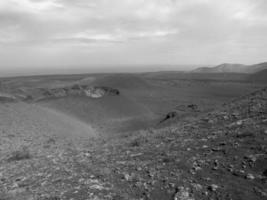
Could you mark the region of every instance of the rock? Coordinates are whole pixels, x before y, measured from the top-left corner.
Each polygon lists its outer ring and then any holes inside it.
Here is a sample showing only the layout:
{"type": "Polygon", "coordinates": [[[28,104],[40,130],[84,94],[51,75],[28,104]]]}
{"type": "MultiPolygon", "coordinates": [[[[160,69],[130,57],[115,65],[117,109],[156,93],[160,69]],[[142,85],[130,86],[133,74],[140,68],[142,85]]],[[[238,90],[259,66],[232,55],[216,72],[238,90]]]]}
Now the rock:
{"type": "Polygon", "coordinates": [[[108,87],[101,87],[97,86],[95,87],[91,87],[84,89],[84,92],[86,96],[93,98],[98,98],[102,97],[106,95],[118,95],[120,94],[119,90],[108,87]]]}
{"type": "MultiPolygon", "coordinates": [[[[69,96],[86,96],[92,98],[100,98],[107,95],[118,95],[120,94],[119,90],[108,87],[102,86],[92,86],[75,84],[75,85],[69,87],[55,88],[52,89],[42,88],[37,89],[36,93],[38,94],[37,97],[33,97],[32,99],[27,99],[36,101],[48,98],[57,98],[69,96]]],[[[28,100],[26,99],[24,98],[24,100],[28,100]]]]}
{"type": "Polygon", "coordinates": [[[164,119],[163,119],[159,122],[161,123],[167,120],[175,118],[178,114],[176,111],[172,111],[172,112],[167,113],[164,119]]]}
{"type": "Polygon", "coordinates": [[[66,90],[63,88],[55,88],[57,89],[53,89],[49,92],[55,97],[63,97],[67,96],[66,90]]]}
{"type": "Polygon", "coordinates": [[[253,137],[255,135],[253,133],[248,131],[243,131],[245,132],[241,132],[237,133],[236,137],[239,138],[253,137]]]}
{"type": "Polygon", "coordinates": [[[251,174],[247,174],[246,177],[246,179],[254,180],[256,178],[251,174]]]}
{"type": "Polygon", "coordinates": [[[211,119],[210,120],[209,118],[208,123],[211,124],[215,123],[215,121],[211,119]]]}
{"type": "Polygon", "coordinates": [[[214,164],[216,167],[219,165],[219,161],[217,160],[216,161],[215,159],[214,164]]]}
{"type": "Polygon", "coordinates": [[[125,180],[127,181],[131,181],[135,178],[135,174],[131,174],[131,175],[127,173],[124,173],[123,175],[125,180]]]}
{"type": "Polygon", "coordinates": [[[192,186],[196,191],[201,191],[203,188],[203,186],[199,184],[195,183],[193,183],[192,186]]]}
{"type": "Polygon", "coordinates": [[[86,96],[93,98],[100,98],[104,96],[105,95],[105,91],[99,88],[91,87],[92,88],[85,89],[84,92],[86,96]]]}
{"type": "Polygon", "coordinates": [[[179,187],[177,192],[176,192],[174,196],[174,200],[194,200],[194,198],[192,197],[190,197],[189,188],[181,187],[179,187]]]}
{"type": "Polygon", "coordinates": [[[256,193],[265,198],[267,197],[267,193],[264,191],[263,191],[256,187],[253,188],[255,192],[256,193]]]}
{"type": "Polygon", "coordinates": [[[229,116],[226,115],[224,116],[223,117],[224,120],[229,120],[229,116]]]}
{"type": "Polygon", "coordinates": [[[242,126],[243,122],[242,120],[238,120],[236,123],[236,125],[240,126],[241,124],[242,126]]]}
{"type": "Polygon", "coordinates": [[[129,156],[133,158],[141,156],[144,154],[142,153],[138,153],[134,154],[132,154],[129,156]]]}
{"type": "Polygon", "coordinates": [[[193,167],[191,168],[195,171],[198,171],[202,169],[199,164],[199,162],[195,161],[193,163],[193,167]]]}
{"type": "Polygon", "coordinates": [[[255,155],[247,155],[245,156],[244,157],[244,158],[251,162],[254,162],[252,163],[256,162],[257,158],[255,155]]]}
{"type": "Polygon", "coordinates": [[[190,104],[186,106],[192,110],[192,111],[197,112],[198,110],[198,106],[195,104],[190,104]]]}
{"type": "Polygon", "coordinates": [[[211,184],[210,187],[209,185],[207,189],[214,192],[215,191],[219,188],[219,186],[215,184],[211,184]]]}

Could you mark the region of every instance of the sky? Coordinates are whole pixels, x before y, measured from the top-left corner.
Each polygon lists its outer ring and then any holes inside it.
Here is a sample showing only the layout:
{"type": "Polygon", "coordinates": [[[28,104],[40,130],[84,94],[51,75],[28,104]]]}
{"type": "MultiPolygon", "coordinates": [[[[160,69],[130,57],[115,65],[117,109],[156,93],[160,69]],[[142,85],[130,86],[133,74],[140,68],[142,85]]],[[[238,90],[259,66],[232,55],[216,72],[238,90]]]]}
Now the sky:
{"type": "Polygon", "coordinates": [[[152,70],[158,69],[167,70],[171,67],[178,70],[187,69],[196,65],[215,65],[223,63],[235,63],[252,64],[267,61],[267,0],[261,0],[0,0],[0,73],[13,73],[33,71],[38,72],[42,71],[47,72],[70,70],[74,72],[80,70],[89,71],[107,71],[117,69],[124,71],[144,70],[146,65],[152,70]]]}

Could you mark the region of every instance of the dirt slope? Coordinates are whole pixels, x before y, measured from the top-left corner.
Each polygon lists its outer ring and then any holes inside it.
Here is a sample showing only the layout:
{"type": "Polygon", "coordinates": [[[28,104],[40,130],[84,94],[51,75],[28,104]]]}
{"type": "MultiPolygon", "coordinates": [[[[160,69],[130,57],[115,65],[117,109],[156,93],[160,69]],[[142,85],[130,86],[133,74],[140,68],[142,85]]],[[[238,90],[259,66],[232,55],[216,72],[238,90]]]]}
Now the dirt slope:
{"type": "Polygon", "coordinates": [[[97,99],[93,99],[82,97],[74,97],[62,98],[38,102],[43,106],[65,113],[82,121],[91,125],[100,132],[105,133],[106,136],[112,133],[121,132],[125,130],[131,131],[147,127],[151,124],[155,117],[153,113],[144,106],[132,100],[122,94],[118,96],[107,96],[103,98],[97,99]]]}
{"type": "Polygon", "coordinates": [[[249,76],[248,79],[249,81],[259,83],[263,83],[267,84],[267,69],[263,70],[262,70],[249,76]]]}
{"type": "MultiPolygon", "coordinates": [[[[255,200],[267,199],[267,143],[266,139],[267,129],[267,88],[248,95],[241,97],[221,108],[212,112],[179,122],[163,129],[134,132],[119,138],[110,139],[106,141],[99,139],[90,142],[85,146],[77,146],[73,145],[63,146],[51,145],[45,148],[41,148],[41,154],[29,145],[29,153],[24,149],[14,152],[9,148],[0,161],[0,192],[2,200],[30,199],[43,200],[57,200],[112,199],[139,200],[143,199],[164,200],[208,200],[212,199],[255,200]]],[[[19,136],[7,136],[3,130],[1,136],[12,141],[19,136]]]]}
{"type": "Polygon", "coordinates": [[[7,149],[10,150],[9,144],[10,145],[15,148],[24,145],[28,143],[28,141],[30,145],[34,140],[34,143],[41,143],[45,141],[50,139],[62,141],[62,143],[72,141],[70,142],[78,143],[82,140],[97,136],[97,133],[87,124],[80,121],[76,119],[51,109],[44,108],[37,105],[23,103],[21,102],[14,103],[0,104],[0,129],[1,133],[8,138],[16,138],[16,142],[13,141],[9,143],[8,141],[1,138],[2,150],[3,151],[7,149]]]}

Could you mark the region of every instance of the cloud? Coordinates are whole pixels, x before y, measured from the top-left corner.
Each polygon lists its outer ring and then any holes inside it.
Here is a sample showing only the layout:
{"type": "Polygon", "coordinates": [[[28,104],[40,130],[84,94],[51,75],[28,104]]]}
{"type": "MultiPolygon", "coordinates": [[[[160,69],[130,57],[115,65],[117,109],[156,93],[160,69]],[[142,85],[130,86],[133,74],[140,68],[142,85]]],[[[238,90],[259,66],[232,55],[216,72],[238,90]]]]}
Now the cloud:
{"type": "Polygon", "coordinates": [[[100,33],[102,32],[97,33],[93,31],[89,30],[75,34],[74,35],[69,37],[69,38],[81,40],[82,39],[98,42],[98,41],[103,42],[126,42],[130,40],[142,39],[146,38],[146,39],[158,37],[166,37],[169,35],[176,34],[179,32],[176,30],[160,30],[140,31],[131,31],[131,32],[124,30],[118,29],[111,33],[106,32],[100,33]]]}
{"type": "MultiPolygon", "coordinates": [[[[148,63],[158,62],[185,63],[191,62],[205,64],[234,61],[252,63],[265,58],[264,54],[267,50],[266,36],[267,32],[267,4],[266,0],[187,0],[105,0],[0,0],[0,52],[7,48],[11,48],[7,57],[13,58],[13,54],[24,54],[26,48],[34,54],[33,59],[55,55],[64,57],[67,51],[70,56],[74,51],[84,55],[90,50],[90,60],[85,56],[76,56],[76,58],[83,59],[83,64],[90,64],[93,58],[99,58],[102,54],[106,56],[112,55],[112,62],[125,62],[129,63],[138,60],[148,63]],[[49,55],[39,55],[40,51],[34,51],[34,49],[49,49],[49,55]]],[[[26,63],[39,63],[30,59],[26,63]]],[[[109,59],[101,59],[102,63],[109,59]]],[[[57,63],[63,59],[58,58],[57,63]]]]}

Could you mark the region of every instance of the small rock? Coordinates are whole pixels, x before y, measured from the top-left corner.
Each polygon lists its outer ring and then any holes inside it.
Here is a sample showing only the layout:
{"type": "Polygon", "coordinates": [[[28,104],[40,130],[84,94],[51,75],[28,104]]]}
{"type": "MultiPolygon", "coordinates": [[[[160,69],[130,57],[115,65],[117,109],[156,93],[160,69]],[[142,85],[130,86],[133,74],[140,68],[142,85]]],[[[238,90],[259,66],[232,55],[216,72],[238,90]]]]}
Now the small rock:
{"type": "Polygon", "coordinates": [[[230,118],[226,115],[224,116],[223,117],[224,120],[228,120],[230,118]]]}
{"type": "Polygon", "coordinates": [[[227,169],[228,171],[233,172],[234,170],[234,166],[230,164],[227,169]]]}
{"type": "Polygon", "coordinates": [[[190,197],[189,188],[181,187],[179,187],[178,190],[174,196],[174,200],[194,200],[194,198],[192,197],[190,197]]]}
{"type": "Polygon", "coordinates": [[[245,171],[243,170],[234,170],[232,174],[235,176],[241,177],[245,177],[244,176],[245,171]]]}
{"type": "Polygon", "coordinates": [[[202,168],[198,166],[194,166],[192,169],[195,171],[203,170],[202,169],[202,168]]]}
{"type": "Polygon", "coordinates": [[[131,177],[130,175],[126,173],[125,175],[124,173],[124,178],[125,180],[129,181],[131,177]]]}
{"type": "Polygon", "coordinates": [[[255,155],[247,155],[249,156],[245,156],[244,158],[252,162],[256,162],[257,158],[255,155]]]}
{"type": "Polygon", "coordinates": [[[127,181],[134,181],[132,180],[136,179],[136,174],[132,173],[132,174],[125,173],[124,175],[124,179],[127,181]]]}
{"type": "Polygon", "coordinates": [[[142,168],[141,167],[137,167],[136,170],[138,171],[142,171],[142,168]]]}
{"type": "Polygon", "coordinates": [[[192,184],[192,185],[195,190],[197,191],[201,191],[203,189],[202,185],[195,183],[192,184]]]}
{"type": "Polygon", "coordinates": [[[215,121],[211,119],[207,121],[209,122],[207,123],[213,124],[214,122],[215,121]]]}
{"type": "Polygon", "coordinates": [[[254,189],[255,193],[260,194],[258,195],[262,195],[261,196],[266,198],[267,197],[267,193],[263,191],[256,187],[252,188],[254,189]]]}
{"type": "Polygon", "coordinates": [[[210,184],[212,185],[208,186],[208,190],[213,191],[213,192],[217,190],[219,187],[219,186],[215,184],[210,184]]]}
{"type": "Polygon", "coordinates": [[[236,125],[240,126],[241,124],[242,126],[243,122],[244,121],[240,120],[236,122],[236,125]]]}
{"type": "Polygon", "coordinates": [[[134,154],[131,154],[130,157],[135,158],[133,157],[138,157],[143,155],[143,153],[138,153],[134,154]]]}
{"type": "Polygon", "coordinates": [[[251,174],[247,174],[246,177],[247,179],[254,180],[256,178],[251,174]]]}

